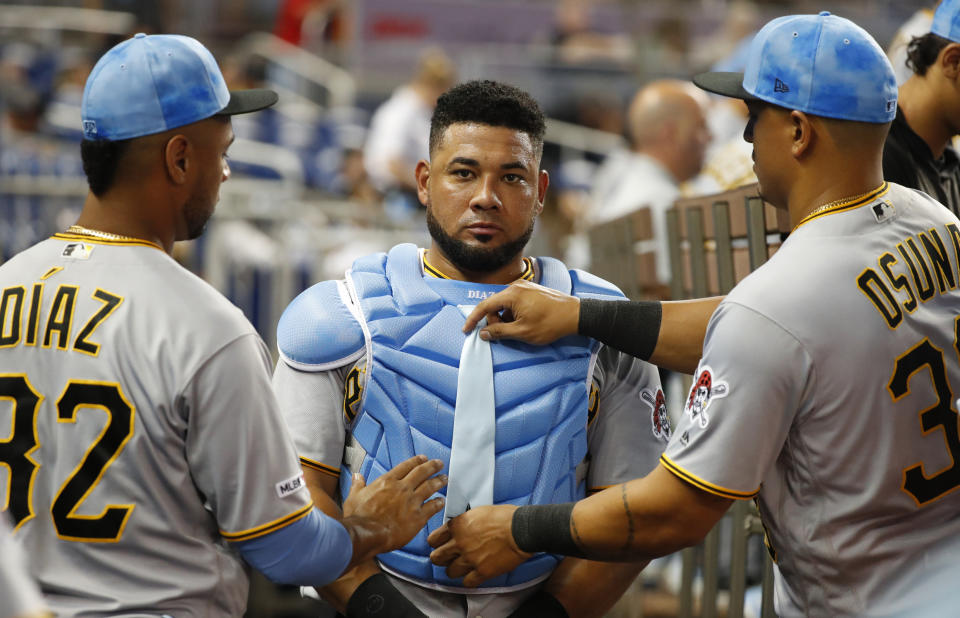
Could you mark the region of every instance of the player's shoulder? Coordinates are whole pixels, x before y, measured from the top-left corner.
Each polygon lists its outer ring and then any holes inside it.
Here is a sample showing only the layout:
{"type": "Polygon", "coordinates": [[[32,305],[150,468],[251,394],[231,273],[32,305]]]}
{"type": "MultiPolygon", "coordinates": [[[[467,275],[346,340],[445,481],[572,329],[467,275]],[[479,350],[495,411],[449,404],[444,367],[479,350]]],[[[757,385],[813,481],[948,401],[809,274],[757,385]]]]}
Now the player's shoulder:
{"type": "Polygon", "coordinates": [[[930,226],[936,225],[938,222],[953,223],[956,217],[946,205],[942,204],[926,192],[894,182],[888,182],[888,196],[895,209],[904,209],[910,215],[922,221],[930,220],[930,226]]]}
{"type": "Polygon", "coordinates": [[[323,371],[343,366],[358,359],[365,352],[365,336],[360,323],[353,313],[353,302],[343,281],[328,280],[315,284],[296,297],[286,308],[279,321],[277,329],[277,343],[281,357],[290,367],[310,371],[323,371]]]}
{"type": "Polygon", "coordinates": [[[216,346],[240,336],[257,332],[240,309],[209,283],[196,274],[188,270],[164,253],[157,256],[148,254],[154,263],[150,265],[151,278],[142,284],[149,290],[141,289],[141,293],[152,296],[157,319],[168,319],[180,321],[185,324],[203,324],[207,332],[206,339],[216,346]]]}

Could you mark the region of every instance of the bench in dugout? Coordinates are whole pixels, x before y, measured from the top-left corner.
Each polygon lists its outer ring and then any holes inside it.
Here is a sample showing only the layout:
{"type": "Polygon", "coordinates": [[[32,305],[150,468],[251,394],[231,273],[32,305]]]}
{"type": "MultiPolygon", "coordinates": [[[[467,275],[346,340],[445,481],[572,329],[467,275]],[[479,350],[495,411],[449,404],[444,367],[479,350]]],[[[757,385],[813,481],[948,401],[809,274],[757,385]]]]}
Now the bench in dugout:
{"type": "MultiPolygon", "coordinates": [[[[763,202],[756,183],[719,194],[680,199],[666,214],[671,270],[670,296],[675,299],[687,299],[726,294],[742,279],[769,259],[778,248],[790,230],[788,213],[763,202]]],[[[754,504],[747,501],[736,501],[726,516],[708,535],[702,545],[682,551],[681,602],[679,617],[693,616],[695,572],[701,572],[700,617],[716,617],[721,580],[725,580],[729,593],[726,616],[737,618],[744,615],[744,599],[748,581],[748,549],[751,537],[764,535],[764,531],[754,504]],[[728,550],[721,545],[729,543],[728,550]]],[[[760,612],[763,617],[774,616],[772,564],[768,554],[762,551],[760,612]]]]}
{"type": "Polygon", "coordinates": [[[590,271],[618,286],[627,297],[633,299],[666,299],[670,289],[657,280],[656,259],[651,208],[643,207],[634,212],[619,218],[592,227],[589,231],[590,257],[590,271]]]}

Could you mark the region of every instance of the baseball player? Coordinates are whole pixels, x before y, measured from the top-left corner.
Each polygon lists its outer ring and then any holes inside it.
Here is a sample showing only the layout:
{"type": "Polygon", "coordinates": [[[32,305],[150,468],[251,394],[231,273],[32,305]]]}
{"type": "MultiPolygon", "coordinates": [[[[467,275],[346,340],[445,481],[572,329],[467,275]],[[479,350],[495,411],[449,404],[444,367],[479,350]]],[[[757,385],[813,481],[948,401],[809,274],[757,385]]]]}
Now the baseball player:
{"type": "Polygon", "coordinates": [[[240,616],[246,604],[247,582],[241,558],[278,582],[319,584],[334,579],[351,563],[405,544],[442,505],[424,501],[441,486],[440,463],[414,457],[383,476],[383,483],[359,488],[346,500],[342,524],[314,509],[270,386],[270,359],[264,345],[237,308],[170,258],[173,241],[197,237],[215,208],[220,184],[230,176],[225,157],[232,138],[230,115],[258,110],[277,101],[271,90],[229,92],[211,53],[196,40],[183,36],[139,34],[108,51],[94,67],[84,91],[82,155],[90,189],[77,225],[19,254],[0,268],[0,437],[0,500],[51,609],[59,616],[240,616]]]}
{"type": "Polygon", "coordinates": [[[788,210],[795,229],[775,255],[733,290],[712,315],[690,400],[657,469],[652,474],[570,505],[475,508],[433,534],[434,560],[470,586],[505,570],[539,550],[604,559],[647,559],[698,542],[736,499],[757,499],[776,564],[776,609],[780,616],[946,616],[956,612],[960,571],[960,442],[956,394],[960,388],[960,220],[925,194],[882,181],[882,144],[897,107],[894,71],[873,39],[853,22],[825,13],[775,19],[757,33],[745,74],[703,74],[693,80],[704,89],[746,100],[751,113],[744,137],[752,144],[761,193],[774,205],[788,210]]]}
{"type": "MultiPolygon", "coordinates": [[[[278,339],[282,360],[275,369],[274,386],[298,449],[308,485],[345,496],[353,472],[371,479],[413,448],[444,460],[450,478],[446,511],[430,520],[428,530],[438,529],[444,519],[486,503],[535,504],[568,501],[652,470],[670,432],[656,368],[578,336],[542,348],[514,343],[491,345],[460,331],[471,306],[515,280],[528,280],[581,297],[623,299],[611,284],[548,258],[523,257],[523,252],[543,203],[549,176],[539,168],[545,122],[538,105],[524,92],[497,82],[481,81],[459,85],[440,96],[431,125],[431,157],[416,166],[419,196],[426,209],[432,244],[425,250],[409,244],[357,260],[343,280],[321,282],[294,299],[279,322],[278,339]]],[[[616,601],[643,565],[595,563],[540,554],[476,591],[430,564],[425,533],[400,550],[382,555],[321,592],[348,616],[365,616],[368,599],[388,598],[392,616],[541,616],[600,615],[616,601]]]]}

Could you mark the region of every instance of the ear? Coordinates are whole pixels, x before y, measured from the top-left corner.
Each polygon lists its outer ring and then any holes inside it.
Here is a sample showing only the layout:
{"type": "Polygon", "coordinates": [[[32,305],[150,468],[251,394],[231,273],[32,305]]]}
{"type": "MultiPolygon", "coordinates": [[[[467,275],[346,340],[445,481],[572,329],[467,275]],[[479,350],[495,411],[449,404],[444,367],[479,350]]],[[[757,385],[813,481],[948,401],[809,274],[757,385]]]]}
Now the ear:
{"type": "Polygon", "coordinates": [[[804,156],[808,153],[814,142],[815,136],[814,126],[809,116],[803,112],[796,110],[791,110],[790,115],[792,137],[791,152],[794,158],[798,159],[804,156]]]}
{"type": "Polygon", "coordinates": [[[430,164],[427,160],[421,159],[417,164],[415,170],[415,174],[417,185],[417,192],[420,203],[425,207],[429,205],[429,192],[428,187],[430,176],[430,164]]]}
{"type": "Polygon", "coordinates": [[[536,214],[539,215],[543,210],[546,193],[549,186],[549,173],[545,170],[540,170],[538,178],[537,188],[538,192],[537,199],[536,214]]]}
{"type": "Polygon", "coordinates": [[[957,80],[960,75],[960,44],[956,43],[949,43],[941,52],[938,61],[945,76],[953,80],[957,80]]]}
{"type": "Polygon", "coordinates": [[[186,183],[189,164],[189,159],[192,152],[192,147],[186,136],[179,134],[171,138],[167,141],[164,149],[164,160],[165,168],[168,177],[172,183],[179,185],[186,183]]]}

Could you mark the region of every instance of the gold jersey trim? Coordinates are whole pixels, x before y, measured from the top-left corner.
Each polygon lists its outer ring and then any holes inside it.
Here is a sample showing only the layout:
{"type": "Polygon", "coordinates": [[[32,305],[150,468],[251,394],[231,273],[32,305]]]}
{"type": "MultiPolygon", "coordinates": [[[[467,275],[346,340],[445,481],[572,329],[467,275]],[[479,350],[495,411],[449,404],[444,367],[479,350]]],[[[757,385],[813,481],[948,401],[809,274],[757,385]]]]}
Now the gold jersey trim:
{"type": "Polygon", "coordinates": [[[889,186],[887,182],[883,182],[878,188],[864,195],[845,201],[841,201],[831,205],[823,210],[815,210],[802,219],[797,225],[794,230],[808,222],[828,215],[857,208],[874,201],[888,192],[889,186]]]}
{"type": "Polygon", "coordinates": [[[726,498],[738,500],[751,499],[759,493],[759,487],[755,490],[751,492],[743,492],[722,487],[701,479],[695,475],[685,470],[672,461],[665,454],[660,456],[660,460],[666,469],[684,481],[702,490],[712,494],[726,498]]]}
{"type": "Polygon", "coordinates": [[[270,533],[291,524],[308,515],[314,507],[312,499],[307,505],[288,515],[263,525],[247,530],[231,533],[220,530],[221,536],[228,541],[235,542],[253,539],[270,533]]]}
{"type": "Polygon", "coordinates": [[[302,456],[299,457],[301,465],[330,475],[339,479],[340,473],[340,469],[316,461],[302,456]]]}

